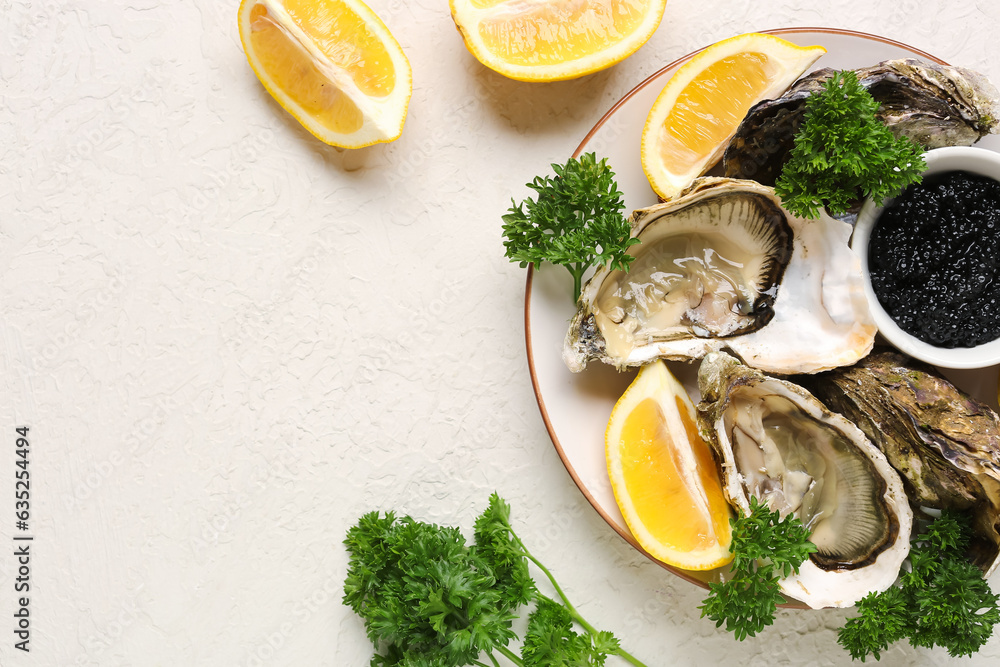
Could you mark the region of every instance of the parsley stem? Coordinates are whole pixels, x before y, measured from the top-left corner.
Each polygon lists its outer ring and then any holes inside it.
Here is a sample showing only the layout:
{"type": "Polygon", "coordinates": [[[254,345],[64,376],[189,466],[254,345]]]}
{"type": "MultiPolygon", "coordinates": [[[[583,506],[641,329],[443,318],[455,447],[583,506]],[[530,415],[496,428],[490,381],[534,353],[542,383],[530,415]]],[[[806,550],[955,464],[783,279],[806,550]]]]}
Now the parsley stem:
{"type": "Polygon", "coordinates": [[[583,267],[576,265],[572,268],[568,268],[573,277],[574,283],[574,302],[578,301],[581,293],[582,285],[582,277],[587,267],[583,267]]]}
{"type": "Polygon", "coordinates": [[[586,630],[592,634],[596,634],[596,629],[591,626],[583,620],[568,599],[550,571],[535,557],[529,552],[519,537],[511,530],[511,535],[526,557],[533,563],[543,572],[550,582],[558,595],[569,612],[586,630]]]}
{"type": "Polygon", "coordinates": [[[636,667],[647,667],[647,666],[622,648],[618,648],[615,654],[636,667]]]}
{"type": "MultiPolygon", "coordinates": [[[[511,527],[510,531],[512,536],[526,557],[539,568],[548,579],[563,603],[573,620],[594,637],[599,631],[586,621],[576,610],[566,596],[550,571],[536,558],[530,553],[511,527]]],[[[647,667],[646,665],[623,649],[619,647],[614,653],[636,667],[647,667]]]]}
{"type": "MultiPolygon", "coordinates": [[[[524,664],[520,657],[505,646],[497,646],[496,649],[498,651],[506,657],[512,662],[520,667],[524,667],[524,664]]],[[[499,667],[499,662],[498,664],[491,654],[490,657],[496,667],[499,667]]]]}

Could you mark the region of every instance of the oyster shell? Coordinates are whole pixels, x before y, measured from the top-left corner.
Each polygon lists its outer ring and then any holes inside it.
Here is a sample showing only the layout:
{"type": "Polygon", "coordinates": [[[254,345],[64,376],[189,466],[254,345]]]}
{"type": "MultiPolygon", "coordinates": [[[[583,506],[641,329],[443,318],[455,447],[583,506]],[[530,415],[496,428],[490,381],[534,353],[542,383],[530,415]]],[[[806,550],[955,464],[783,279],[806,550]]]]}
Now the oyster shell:
{"type": "Polygon", "coordinates": [[[801,565],[799,572],[779,581],[782,592],[815,608],[850,606],[872,591],[883,591],[894,583],[908,551],[913,517],[899,475],[859,429],[840,415],[830,411],[804,389],[788,381],[770,377],[724,353],[713,353],[705,357],[698,372],[702,401],[699,406],[699,422],[719,457],[725,494],[733,506],[748,514],[750,496],[756,497],[784,516],[793,513],[809,530],[818,551],[801,565]]]}
{"type": "Polygon", "coordinates": [[[964,394],[929,366],[894,351],[878,351],[856,365],[809,378],[806,384],[820,400],[856,423],[885,455],[890,463],[902,476],[911,504],[932,508],[963,510],[971,514],[976,535],[971,546],[973,562],[989,577],[1000,561],[1000,418],[993,410],[964,394]]]}
{"type": "Polygon", "coordinates": [[[714,350],[729,349],[754,367],[777,373],[815,372],[853,363],[870,351],[876,331],[863,290],[860,262],[847,245],[851,226],[823,215],[819,220],[802,220],[783,210],[772,189],[751,181],[702,177],[675,199],[634,213],[632,234],[643,241],[628,251],[635,258],[628,272],[599,268],[582,290],[577,311],[564,342],[563,359],[572,372],[580,372],[591,358],[620,367],[642,365],[658,358],[677,360],[697,359],[714,350]]]}
{"type": "Polygon", "coordinates": [[[823,68],[809,73],[792,85],[781,97],[771,100],[764,100],[751,107],[733,135],[723,154],[723,165],[725,176],[733,178],[752,179],[769,186],[774,186],[794,146],[794,138],[803,122],[806,98],[813,93],[821,91],[826,81],[837,72],[830,68],[823,68]]]}
{"type": "MultiPolygon", "coordinates": [[[[987,134],[996,132],[1000,123],[1000,94],[985,76],[971,70],[912,59],[883,61],[875,66],[855,70],[859,81],[881,106],[875,114],[898,136],[906,136],[927,149],[956,145],[971,145],[987,134]]],[[[723,161],[726,176],[736,178],[751,178],[767,185],[774,184],[789,156],[804,115],[806,97],[820,89],[836,71],[825,68],[813,72],[800,79],[780,98],[762,101],[750,109],[725,150],[723,161]]]]}

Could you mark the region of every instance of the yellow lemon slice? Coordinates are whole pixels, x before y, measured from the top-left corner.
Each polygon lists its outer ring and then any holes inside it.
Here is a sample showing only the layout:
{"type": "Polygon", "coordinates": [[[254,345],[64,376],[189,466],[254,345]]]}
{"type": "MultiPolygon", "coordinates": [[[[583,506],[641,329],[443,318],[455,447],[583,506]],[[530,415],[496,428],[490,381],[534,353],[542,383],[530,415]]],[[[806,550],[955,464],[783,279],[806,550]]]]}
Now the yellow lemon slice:
{"type": "Polygon", "coordinates": [[[683,387],[671,374],[664,362],[658,361],[644,366],[614,407],[606,432],[606,452],[609,476],[616,500],[629,528],[642,548],[662,562],[688,570],[703,570],[721,566],[731,560],[731,511],[726,501],[712,452],[698,432],[694,406],[683,387]]]}
{"type": "Polygon", "coordinates": [[[802,47],[768,34],[749,33],[718,42],[695,55],[672,75],[656,100],[646,120],[641,141],[641,158],[644,171],[654,191],[663,199],[670,199],[713,166],[749,109],[760,100],[775,98],[805,72],[826,50],[820,46],[802,47]]]}
{"type": "Polygon", "coordinates": [[[649,39],[658,26],[667,0],[450,0],[452,17],[470,52],[484,65],[509,78],[525,81],[553,81],[575,78],[609,67],[630,55],[649,39]]]}
{"type": "Polygon", "coordinates": [[[251,68],[274,99],[310,132],[325,143],[346,148],[354,148],[395,140],[401,134],[412,89],[411,67],[400,46],[380,19],[361,0],[242,0],[238,16],[240,37],[251,68]]]}

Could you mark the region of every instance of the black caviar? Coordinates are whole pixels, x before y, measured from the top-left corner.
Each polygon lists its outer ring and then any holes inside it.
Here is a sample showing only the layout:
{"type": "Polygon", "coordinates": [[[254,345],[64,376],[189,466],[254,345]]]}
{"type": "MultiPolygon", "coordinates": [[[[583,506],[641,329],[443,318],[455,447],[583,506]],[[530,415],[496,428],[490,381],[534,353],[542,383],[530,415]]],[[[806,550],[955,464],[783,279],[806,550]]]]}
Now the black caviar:
{"type": "Polygon", "coordinates": [[[881,305],[903,330],[925,342],[941,347],[970,347],[1000,338],[1000,181],[962,171],[952,171],[926,177],[923,182],[911,186],[882,213],[872,231],[869,242],[868,258],[872,287],[881,305]]]}

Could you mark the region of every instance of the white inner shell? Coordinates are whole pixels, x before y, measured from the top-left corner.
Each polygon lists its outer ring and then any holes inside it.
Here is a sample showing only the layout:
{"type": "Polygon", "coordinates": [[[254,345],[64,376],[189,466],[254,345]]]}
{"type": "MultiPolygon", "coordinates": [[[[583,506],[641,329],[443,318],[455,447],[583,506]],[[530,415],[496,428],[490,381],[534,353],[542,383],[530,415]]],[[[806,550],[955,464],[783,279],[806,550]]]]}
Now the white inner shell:
{"type": "Polygon", "coordinates": [[[733,399],[727,415],[727,427],[731,428],[734,457],[748,494],[768,501],[769,506],[784,516],[793,512],[811,532],[810,538],[817,547],[821,562],[846,563],[851,564],[862,561],[883,545],[889,530],[889,517],[881,497],[884,493],[884,484],[873,465],[850,440],[830,426],[809,417],[785,397],[743,389],[733,399]]]}

